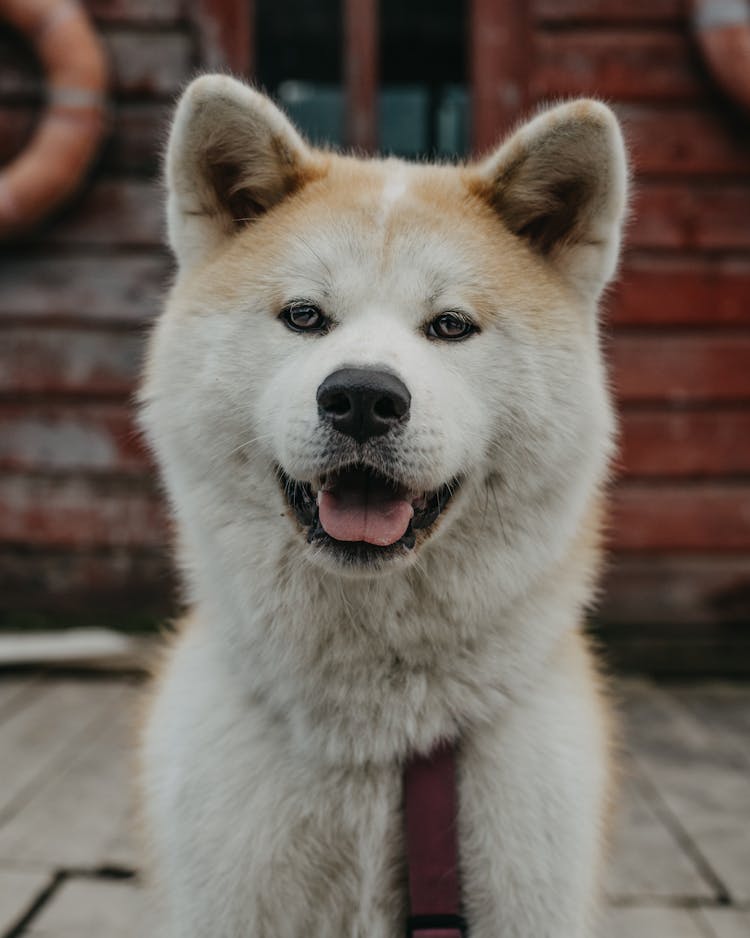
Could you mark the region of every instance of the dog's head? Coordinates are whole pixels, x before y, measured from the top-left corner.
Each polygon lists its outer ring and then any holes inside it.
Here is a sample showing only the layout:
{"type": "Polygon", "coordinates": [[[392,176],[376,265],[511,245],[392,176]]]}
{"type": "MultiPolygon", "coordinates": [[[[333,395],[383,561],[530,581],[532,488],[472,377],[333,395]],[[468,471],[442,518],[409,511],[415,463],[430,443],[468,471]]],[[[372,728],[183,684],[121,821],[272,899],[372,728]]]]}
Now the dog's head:
{"type": "Polygon", "coordinates": [[[625,199],[625,162],[620,132],[609,109],[591,100],[565,104],[537,116],[482,162],[458,167],[356,159],[311,149],[268,98],[227,77],[201,77],[190,86],[178,107],[168,152],[169,236],[180,266],[177,282],[153,343],[144,390],[144,422],[161,460],[178,515],[197,535],[220,538],[233,531],[235,550],[250,529],[338,570],[363,573],[397,568],[446,539],[489,529],[511,549],[516,532],[533,529],[553,539],[575,524],[604,467],[611,422],[598,353],[596,303],[616,264],[625,199]],[[568,502],[570,523],[553,507],[568,502]]]}

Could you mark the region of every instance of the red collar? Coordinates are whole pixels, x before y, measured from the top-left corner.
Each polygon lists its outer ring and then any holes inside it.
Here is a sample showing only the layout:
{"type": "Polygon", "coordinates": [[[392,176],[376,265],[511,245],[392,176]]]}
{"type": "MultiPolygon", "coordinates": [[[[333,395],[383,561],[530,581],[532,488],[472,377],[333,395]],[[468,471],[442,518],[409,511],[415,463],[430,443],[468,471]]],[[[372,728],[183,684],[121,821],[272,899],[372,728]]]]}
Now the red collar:
{"type": "Polygon", "coordinates": [[[440,743],[426,756],[415,757],[406,766],[404,776],[406,840],[409,881],[410,913],[407,928],[407,938],[466,938],[466,923],[461,914],[461,893],[458,856],[457,817],[456,750],[452,744],[440,743]]]}

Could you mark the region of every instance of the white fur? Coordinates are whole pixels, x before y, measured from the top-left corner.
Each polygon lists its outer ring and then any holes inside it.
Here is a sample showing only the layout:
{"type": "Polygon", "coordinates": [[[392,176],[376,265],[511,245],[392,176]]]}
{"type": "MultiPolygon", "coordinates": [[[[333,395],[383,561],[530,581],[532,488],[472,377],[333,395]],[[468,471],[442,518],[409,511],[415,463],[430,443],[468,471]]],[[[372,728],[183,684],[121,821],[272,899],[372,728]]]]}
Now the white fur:
{"type": "MultiPolygon", "coordinates": [[[[194,218],[185,242],[176,213],[169,226],[182,257],[181,275],[154,334],[143,394],[143,421],[159,458],[178,524],[181,559],[193,611],[160,682],[143,743],[144,789],[159,882],[167,899],[167,938],[396,938],[404,933],[405,897],[400,784],[404,760],[446,736],[460,739],[460,846],[464,896],[471,938],[582,938],[592,935],[607,771],[605,719],[578,631],[595,563],[578,542],[606,470],[613,425],[595,329],[586,314],[613,266],[606,250],[601,271],[586,275],[590,296],[576,299],[546,266],[508,235],[509,264],[526,263],[539,277],[514,279],[496,297],[497,316],[479,335],[455,344],[426,340],[420,325],[445,308],[472,312],[475,295],[489,275],[478,259],[485,229],[458,208],[444,226],[428,225],[429,206],[412,206],[412,175],[426,171],[391,161],[371,167],[380,180],[372,212],[392,211],[388,230],[362,222],[368,207],[353,190],[350,207],[327,216],[324,199],[302,216],[283,204],[256,228],[278,240],[274,264],[253,254],[254,233],[222,234],[211,227],[202,258],[194,218]],[[427,491],[460,474],[464,481],[437,530],[422,547],[378,573],[347,572],[306,540],[291,517],[272,468],[277,464],[295,479],[314,479],[330,462],[331,436],[318,417],[314,391],[327,374],[343,365],[385,365],[409,384],[412,415],[401,436],[381,442],[410,486],[427,491]],[[325,338],[294,336],[268,312],[280,298],[303,297],[320,303],[338,324],[325,338]],[[562,327],[539,328],[553,295],[562,327]],[[407,190],[410,211],[397,214],[407,190]]],[[[619,226],[621,214],[606,218],[607,230],[619,226]]]]}
{"type": "Polygon", "coordinates": [[[386,221],[395,204],[406,195],[408,187],[408,179],[407,174],[402,166],[397,164],[385,178],[382,189],[382,195],[381,200],[383,221],[386,221]]]}

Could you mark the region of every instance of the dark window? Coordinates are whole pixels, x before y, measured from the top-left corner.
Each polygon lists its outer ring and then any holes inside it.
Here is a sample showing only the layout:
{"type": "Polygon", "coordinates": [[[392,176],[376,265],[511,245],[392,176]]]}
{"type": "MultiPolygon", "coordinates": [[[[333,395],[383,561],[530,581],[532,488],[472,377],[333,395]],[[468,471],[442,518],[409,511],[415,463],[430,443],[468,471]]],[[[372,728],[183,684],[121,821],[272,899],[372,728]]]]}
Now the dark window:
{"type": "MultiPolygon", "coordinates": [[[[408,157],[463,155],[468,148],[468,126],[466,6],[464,0],[409,0],[380,0],[380,40],[379,142],[382,151],[408,157]]],[[[342,8],[340,0],[258,0],[258,82],[276,97],[300,128],[315,143],[344,144],[344,91],[342,81],[342,8]]]]}

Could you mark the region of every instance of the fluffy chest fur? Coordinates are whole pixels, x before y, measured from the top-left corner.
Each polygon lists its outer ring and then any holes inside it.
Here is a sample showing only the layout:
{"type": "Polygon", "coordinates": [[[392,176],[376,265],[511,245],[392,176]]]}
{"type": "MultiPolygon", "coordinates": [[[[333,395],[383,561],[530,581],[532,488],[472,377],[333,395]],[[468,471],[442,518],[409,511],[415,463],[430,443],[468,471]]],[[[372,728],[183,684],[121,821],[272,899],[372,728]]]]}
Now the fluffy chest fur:
{"type": "MultiPolygon", "coordinates": [[[[303,745],[292,722],[233,680],[206,630],[194,624],[177,645],[152,712],[145,748],[154,837],[171,858],[164,871],[174,877],[166,900],[175,934],[241,936],[249,929],[263,936],[338,935],[394,937],[402,933],[407,907],[403,843],[402,760],[331,761],[313,745],[303,745]]],[[[475,937],[585,935],[594,921],[594,902],[601,845],[600,818],[592,808],[600,802],[607,787],[606,724],[582,645],[569,639],[547,662],[544,693],[531,694],[495,711],[493,720],[463,727],[459,756],[460,844],[464,901],[475,937]]],[[[388,725],[410,719],[411,714],[385,695],[374,713],[374,733],[363,727],[362,749],[388,725]]]]}

